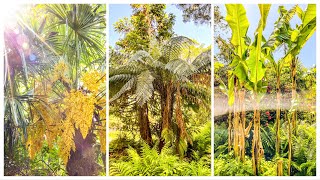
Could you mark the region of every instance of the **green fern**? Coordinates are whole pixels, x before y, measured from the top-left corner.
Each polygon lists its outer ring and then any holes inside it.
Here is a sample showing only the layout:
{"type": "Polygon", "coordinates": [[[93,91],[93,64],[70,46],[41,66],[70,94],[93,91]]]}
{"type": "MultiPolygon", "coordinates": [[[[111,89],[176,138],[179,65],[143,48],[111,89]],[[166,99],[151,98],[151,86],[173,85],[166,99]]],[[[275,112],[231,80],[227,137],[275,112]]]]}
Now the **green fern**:
{"type": "Polygon", "coordinates": [[[143,144],[139,153],[135,149],[131,148],[127,150],[129,158],[128,161],[122,161],[110,162],[110,168],[109,172],[111,176],[210,176],[211,172],[210,167],[210,159],[202,158],[198,161],[193,161],[189,162],[178,158],[177,156],[173,155],[174,151],[169,145],[164,146],[160,154],[159,155],[156,148],[150,148],[147,144],[143,144]]]}

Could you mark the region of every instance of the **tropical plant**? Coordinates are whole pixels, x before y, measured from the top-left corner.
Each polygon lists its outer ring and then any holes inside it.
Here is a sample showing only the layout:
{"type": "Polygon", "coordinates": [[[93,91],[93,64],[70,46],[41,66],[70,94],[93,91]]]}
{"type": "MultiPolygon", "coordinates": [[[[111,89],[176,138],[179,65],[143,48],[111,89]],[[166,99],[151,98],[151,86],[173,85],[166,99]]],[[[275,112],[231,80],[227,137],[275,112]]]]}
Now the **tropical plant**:
{"type": "MultiPolygon", "coordinates": [[[[200,98],[198,103],[204,103],[208,104],[209,92],[205,86],[195,88],[195,81],[191,78],[197,74],[206,73],[210,70],[210,49],[202,53],[193,60],[186,60],[180,59],[180,54],[183,48],[188,48],[193,42],[191,39],[181,36],[170,39],[161,49],[161,54],[153,58],[152,55],[145,51],[139,51],[128,60],[129,63],[115,69],[110,69],[110,81],[111,85],[123,81],[126,83],[111,97],[110,102],[112,102],[128,91],[133,91],[136,101],[140,107],[145,106],[146,108],[146,104],[153,96],[153,91],[157,92],[160,96],[162,115],[163,118],[161,128],[162,136],[167,142],[171,142],[170,135],[173,129],[171,126],[172,118],[170,114],[173,111],[174,101],[176,102],[175,111],[176,117],[176,121],[179,131],[176,137],[176,141],[178,144],[177,149],[180,154],[184,154],[187,146],[187,141],[192,144],[191,139],[187,133],[185,126],[185,123],[182,118],[181,103],[181,97],[191,96],[197,96],[200,98]],[[184,95],[181,95],[181,91],[188,93],[184,95]],[[176,99],[172,99],[175,95],[176,99]]],[[[141,137],[150,144],[151,135],[149,130],[147,131],[141,131],[141,137]],[[148,136],[142,134],[147,132],[148,136]]],[[[149,123],[140,123],[144,125],[149,123]]],[[[150,129],[148,127],[143,129],[150,129]]]]}
{"type": "Polygon", "coordinates": [[[96,149],[94,145],[98,145],[102,151],[101,155],[105,157],[106,146],[105,141],[105,93],[103,68],[98,69],[97,65],[104,65],[105,50],[104,46],[105,6],[101,5],[71,5],[62,4],[58,5],[39,5],[31,6],[28,16],[17,16],[17,24],[13,27],[8,27],[5,32],[5,46],[6,50],[5,65],[6,80],[5,85],[5,110],[6,144],[9,149],[16,144],[11,139],[16,139],[23,142],[31,160],[35,158],[41,151],[45,141],[50,149],[58,147],[58,155],[63,161],[68,175],[97,175],[102,168],[97,162],[95,153],[96,149]],[[84,170],[84,166],[91,166],[92,170],[84,170]]]}
{"type": "MultiPolygon", "coordinates": [[[[276,159],[270,166],[277,165],[277,175],[283,175],[283,169],[287,168],[287,175],[291,175],[291,165],[293,140],[295,133],[291,134],[296,130],[297,108],[299,103],[297,100],[297,80],[301,88],[304,81],[305,74],[299,63],[297,56],[304,45],[312,35],[316,27],[315,20],[315,5],[310,4],[304,12],[297,4],[288,11],[282,6],[279,6],[279,17],[275,24],[274,29],[267,41],[263,36],[263,30],[265,28],[270,5],[259,5],[260,15],[260,20],[253,41],[247,36],[247,32],[249,25],[245,9],[241,4],[226,4],[227,15],[224,19],[222,15],[217,21],[221,23],[226,20],[232,32],[230,41],[223,39],[220,35],[216,39],[217,45],[220,50],[219,54],[215,58],[215,71],[217,69],[216,80],[215,84],[220,86],[219,92],[228,98],[229,108],[234,110],[232,114],[229,110],[228,118],[224,115],[220,117],[218,122],[228,119],[228,150],[229,154],[228,159],[232,155],[245,164],[246,153],[252,157],[253,175],[261,175],[265,174],[261,165],[262,160],[264,156],[268,160],[273,157],[272,151],[275,151],[276,159]],[[260,112],[260,103],[268,102],[263,98],[266,92],[269,97],[272,85],[276,88],[276,95],[275,130],[269,131],[270,128],[261,127],[262,122],[268,127],[268,122],[274,121],[270,111],[266,111],[267,120],[260,121],[263,116],[260,112]],[[291,108],[287,108],[291,113],[281,112],[281,94],[283,74],[287,76],[289,72],[292,84],[285,83],[292,89],[292,102],[291,108]],[[302,22],[295,30],[291,28],[290,21],[294,15],[298,15],[302,22]],[[284,118],[283,124],[287,121],[289,122],[284,125],[288,126],[288,138],[282,143],[283,136],[281,134],[283,125],[280,118],[284,118]],[[273,53],[284,47],[284,56],[278,60],[274,60],[273,53]],[[247,97],[252,101],[253,117],[250,111],[246,112],[245,103],[247,97]],[[246,142],[245,138],[252,139],[252,153],[246,152],[246,146],[251,144],[246,142]],[[246,128],[246,118],[253,119],[253,134],[250,133],[251,121],[246,128]],[[267,83],[266,79],[270,79],[272,75],[275,75],[275,81],[267,83]],[[223,70],[228,70],[228,76],[221,76],[223,70]],[[250,92],[251,96],[246,96],[246,92],[250,92]],[[281,155],[284,149],[289,151],[281,155]],[[228,77],[228,82],[226,83],[225,77],[228,77]],[[288,157],[284,162],[283,157],[288,157]],[[282,165],[285,162],[287,166],[282,165]],[[233,117],[233,121],[229,120],[233,117]],[[283,146],[286,142],[287,146],[283,146]]],[[[220,146],[214,148],[220,153],[215,154],[216,158],[221,154],[225,154],[226,144],[220,142],[220,146]]],[[[220,124],[219,127],[224,125],[220,124]]]]}

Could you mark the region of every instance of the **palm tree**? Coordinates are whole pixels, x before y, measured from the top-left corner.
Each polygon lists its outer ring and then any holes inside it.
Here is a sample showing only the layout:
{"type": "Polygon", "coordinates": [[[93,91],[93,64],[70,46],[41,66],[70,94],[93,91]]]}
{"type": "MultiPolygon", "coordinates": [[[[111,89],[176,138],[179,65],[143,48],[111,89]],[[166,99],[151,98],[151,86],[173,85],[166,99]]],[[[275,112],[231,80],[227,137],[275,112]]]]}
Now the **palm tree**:
{"type": "MultiPolygon", "coordinates": [[[[46,6],[35,5],[35,10],[39,7],[41,12],[48,16],[18,16],[18,21],[21,34],[29,38],[30,46],[30,51],[23,49],[23,46],[17,46],[11,38],[15,38],[10,31],[5,31],[6,47],[7,54],[6,59],[6,73],[11,75],[6,77],[5,89],[6,93],[6,98],[9,102],[5,109],[6,113],[7,130],[9,132],[18,127],[23,129],[25,136],[29,135],[25,129],[36,124],[33,120],[33,111],[38,112],[42,111],[33,103],[40,103],[47,111],[51,117],[56,117],[49,105],[63,103],[64,94],[72,89],[81,90],[82,88],[79,83],[80,73],[93,67],[100,64],[104,67],[105,51],[104,43],[105,36],[104,32],[105,26],[105,6],[101,5],[69,5],[62,4],[58,5],[44,5],[46,6]],[[64,62],[67,66],[69,74],[73,82],[66,82],[60,79],[60,82],[52,84],[50,80],[53,69],[58,62],[64,62]],[[40,86],[46,87],[50,85],[53,93],[41,92],[37,90],[40,86]],[[14,80],[18,82],[23,80],[25,87],[13,85],[14,80]],[[17,67],[13,62],[20,62],[17,67]],[[38,83],[40,78],[43,83],[38,83]],[[25,58],[28,54],[29,59],[25,58]],[[13,122],[17,125],[12,126],[13,122]]],[[[84,139],[76,129],[75,137],[71,137],[77,142],[75,152],[70,152],[71,156],[66,166],[69,175],[92,175],[98,173],[93,170],[84,171],[85,167],[96,167],[97,163],[89,164],[82,155],[93,148],[94,139],[93,128],[88,136],[84,139]],[[78,160],[83,162],[77,164],[78,160]]],[[[97,113],[92,119],[95,127],[102,126],[101,122],[94,119],[101,119],[97,113]]],[[[97,94],[97,99],[102,99],[105,93],[105,88],[97,94]]],[[[96,104],[96,112],[103,108],[104,104],[96,104]]],[[[39,112],[42,121],[46,121],[46,117],[39,112]]]]}

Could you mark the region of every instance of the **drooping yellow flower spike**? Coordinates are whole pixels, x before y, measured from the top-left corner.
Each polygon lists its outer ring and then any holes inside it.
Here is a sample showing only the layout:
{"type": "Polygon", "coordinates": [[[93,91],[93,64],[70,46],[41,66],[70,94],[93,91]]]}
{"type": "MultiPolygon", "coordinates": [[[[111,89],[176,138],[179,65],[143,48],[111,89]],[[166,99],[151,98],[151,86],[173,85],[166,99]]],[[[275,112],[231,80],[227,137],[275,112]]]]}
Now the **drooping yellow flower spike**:
{"type": "Polygon", "coordinates": [[[105,77],[104,79],[103,73],[101,73],[95,70],[91,71],[85,72],[81,79],[85,88],[87,88],[90,92],[94,93],[94,94],[98,92],[100,85],[104,83],[105,81],[105,77]]]}

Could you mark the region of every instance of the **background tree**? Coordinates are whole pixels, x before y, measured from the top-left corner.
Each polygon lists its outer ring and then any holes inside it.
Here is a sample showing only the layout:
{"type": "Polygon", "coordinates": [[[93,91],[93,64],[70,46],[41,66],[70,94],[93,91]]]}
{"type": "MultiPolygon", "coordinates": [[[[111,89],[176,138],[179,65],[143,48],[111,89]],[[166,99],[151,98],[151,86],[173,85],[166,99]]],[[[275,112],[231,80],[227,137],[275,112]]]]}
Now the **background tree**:
{"type": "Polygon", "coordinates": [[[183,20],[184,22],[188,22],[192,21],[197,24],[211,24],[211,4],[178,4],[177,7],[183,11],[183,20]]]}

